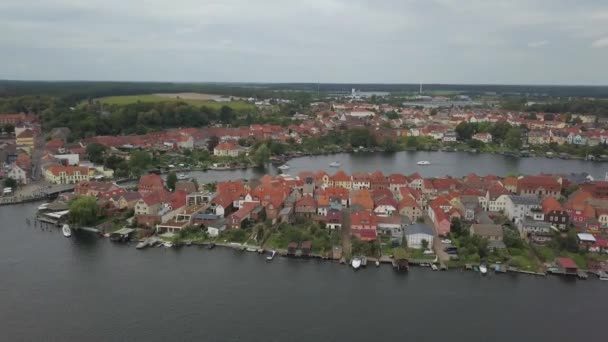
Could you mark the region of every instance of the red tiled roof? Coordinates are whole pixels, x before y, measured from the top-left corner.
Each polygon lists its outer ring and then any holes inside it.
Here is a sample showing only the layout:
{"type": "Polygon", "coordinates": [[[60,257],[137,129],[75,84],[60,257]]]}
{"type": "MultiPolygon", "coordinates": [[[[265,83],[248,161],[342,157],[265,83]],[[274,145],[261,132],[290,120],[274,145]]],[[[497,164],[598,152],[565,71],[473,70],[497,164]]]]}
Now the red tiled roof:
{"type": "Polygon", "coordinates": [[[551,191],[560,192],[561,188],[561,184],[557,180],[550,176],[524,176],[518,180],[517,185],[518,191],[527,190],[534,190],[542,187],[546,190],[551,191]]]}
{"type": "Polygon", "coordinates": [[[557,264],[563,268],[572,269],[578,269],[578,267],[574,261],[571,258],[567,257],[561,257],[556,259],[557,264]]]}
{"type": "Polygon", "coordinates": [[[548,197],[543,200],[541,204],[544,214],[546,214],[552,211],[560,211],[564,210],[562,206],[555,198],[551,197],[548,197]]]}

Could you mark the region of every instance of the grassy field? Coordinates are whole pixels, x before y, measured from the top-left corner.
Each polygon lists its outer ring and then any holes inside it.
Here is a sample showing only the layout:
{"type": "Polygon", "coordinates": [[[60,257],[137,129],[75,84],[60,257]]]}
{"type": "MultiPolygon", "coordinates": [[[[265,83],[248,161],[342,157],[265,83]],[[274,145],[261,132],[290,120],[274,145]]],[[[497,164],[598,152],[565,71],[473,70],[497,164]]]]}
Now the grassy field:
{"type": "MultiPolygon", "coordinates": [[[[98,99],[101,103],[112,105],[125,105],[140,102],[161,102],[178,101],[178,99],[151,94],[146,95],[139,95],[117,96],[104,97],[98,99]]],[[[231,107],[236,111],[250,111],[255,109],[255,105],[242,101],[218,102],[210,100],[194,99],[180,99],[180,100],[192,105],[199,106],[206,106],[215,110],[219,110],[224,105],[231,107]]]]}

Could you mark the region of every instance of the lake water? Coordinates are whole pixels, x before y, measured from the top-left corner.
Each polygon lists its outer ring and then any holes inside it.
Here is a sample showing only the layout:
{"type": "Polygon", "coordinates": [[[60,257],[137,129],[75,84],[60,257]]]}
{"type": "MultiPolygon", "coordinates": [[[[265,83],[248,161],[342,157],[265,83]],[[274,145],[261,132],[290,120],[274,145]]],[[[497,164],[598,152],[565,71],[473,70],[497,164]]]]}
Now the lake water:
{"type": "Polygon", "coordinates": [[[413,268],[409,274],[396,274],[389,266],[371,267],[356,271],[336,263],[278,258],[269,263],[260,255],[218,248],[211,250],[195,247],[176,249],[155,248],[137,251],[133,245],[119,245],[84,232],[67,239],[55,228],[44,230],[25,224],[25,217],[33,217],[37,204],[0,207],[0,318],[3,341],[363,341],[583,341],[600,340],[605,334],[605,305],[608,301],[608,283],[597,280],[571,281],[555,277],[546,278],[518,275],[493,275],[482,277],[472,272],[449,271],[435,272],[425,268],[413,268]]]}
{"type": "MultiPolygon", "coordinates": [[[[587,172],[597,179],[603,179],[608,169],[608,163],[590,162],[579,160],[569,160],[542,158],[520,158],[491,154],[478,154],[463,152],[406,152],[392,153],[362,153],[309,156],[293,159],[288,162],[291,168],[285,172],[294,175],[301,171],[310,171],[325,170],[332,174],[339,170],[328,165],[335,161],[340,162],[343,170],[350,174],[354,172],[371,172],[380,170],[387,174],[395,173],[410,174],[418,172],[424,177],[463,176],[473,172],[481,176],[491,174],[503,176],[510,174],[567,173],[587,172]],[[427,166],[420,166],[415,163],[422,160],[428,160],[432,164],[427,166]]],[[[277,168],[269,165],[266,169],[260,168],[243,170],[225,171],[192,172],[191,175],[198,178],[202,182],[243,178],[247,179],[260,177],[267,173],[275,174],[279,172],[277,168]]]]}
{"type": "MultiPolygon", "coordinates": [[[[483,278],[472,272],[433,272],[429,269],[413,268],[409,274],[396,274],[388,267],[371,267],[355,272],[336,263],[278,258],[271,262],[258,255],[217,248],[213,250],[190,247],[175,249],[156,248],[140,251],[132,245],[118,245],[87,233],[76,234],[68,240],[55,228],[45,230],[25,224],[25,218],[34,216],[37,204],[0,207],[0,318],[3,340],[10,341],[305,341],[382,341],[389,340],[416,341],[536,341],[595,340],[605,335],[605,305],[608,301],[608,283],[593,279],[586,281],[568,281],[561,278],[505,275],[494,275],[483,278]]],[[[382,170],[386,174],[396,172],[408,174],[418,171],[425,177],[450,175],[461,176],[469,173],[505,175],[509,173],[586,172],[603,179],[606,164],[535,158],[519,159],[496,155],[432,152],[402,152],[391,154],[345,154],[299,158],[290,161],[290,173],[323,169],[335,172],[328,164],[338,160],[346,172],[382,170]],[[429,160],[432,164],[423,168],[415,164],[420,160],[429,160]]],[[[277,173],[274,167],[267,171],[256,169],[222,172],[213,171],[191,173],[202,182],[261,176],[265,172],[277,173]]]]}

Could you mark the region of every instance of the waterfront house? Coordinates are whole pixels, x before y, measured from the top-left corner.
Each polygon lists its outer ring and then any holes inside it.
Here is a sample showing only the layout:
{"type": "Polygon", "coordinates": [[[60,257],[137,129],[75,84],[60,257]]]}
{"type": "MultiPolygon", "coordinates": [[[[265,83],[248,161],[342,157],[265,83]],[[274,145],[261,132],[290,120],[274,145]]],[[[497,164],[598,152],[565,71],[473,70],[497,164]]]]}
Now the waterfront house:
{"type": "Polygon", "coordinates": [[[589,250],[589,248],[596,244],[596,239],[594,235],[587,233],[578,233],[577,235],[577,239],[579,247],[579,249],[584,250],[589,250]]]}
{"type": "Polygon", "coordinates": [[[81,181],[90,179],[89,170],[87,167],[72,166],[52,165],[47,168],[45,172],[45,178],[49,183],[56,184],[75,184],[81,181]]]}
{"type": "Polygon", "coordinates": [[[207,232],[210,237],[215,237],[219,236],[219,234],[226,230],[227,226],[225,218],[219,218],[207,224],[207,232]]]}
{"type": "Polygon", "coordinates": [[[428,247],[432,249],[434,236],[433,228],[423,223],[415,223],[404,228],[408,248],[422,249],[422,241],[425,240],[428,242],[428,247]]]}
{"type": "Polygon", "coordinates": [[[160,175],[154,174],[149,174],[141,176],[138,185],[138,192],[142,193],[142,194],[154,192],[159,192],[164,190],[164,183],[160,175]]]}
{"type": "Polygon", "coordinates": [[[228,217],[228,221],[230,228],[236,229],[237,228],[242,228],[245,222],[250,222],[257,221],[261,216],[261,212],[264,208],[258,203],[252,202],[248,202],[243,204],[243,206],[233,213],[228,217]]]}
{"type": "Polygon", "coordinates": [[[300,245],[301,255],[304,257],[309,257],[312,251],[312,241],[308,240],[304,241],[302,241],[300,245]]]}
{"type": "Polygon", "coordinates": [[[382,189],[388,189],[389,187],[389,182],[387,178],[385,177],[381,171],[377,170],[369,175],[370,184],[370,188],[373,190],[382,189]]]}
{"type": "Polygon", "coordinates": [[[162,205],[163,198],[161,192],[151,192],[153,193],[148,193],[142,196],[136,203],[134,207],[134,213],[136,216],[141,215],[155,215],[159,212],[162,205]]]}
{"type": "Polygon", "coordinates": [[[228,193],[219,193],[212,199],[210,207],[215,215],[222,217],[226,216],[232,211],[233,207],[233,203],[232,196],[228,193]]]}
{"type": "Polygon", "coordinates": [[[334,210],[330,210],[325,217],[324,220],[326,227],[327,228],[332,230],[339,229],[342,227],[342,217],[343,213],[340,211],[334,210]]]}
{"type": "Polygon", "coordinates": [[[377,236],[377,217],[369,211],[354,211],[350,215],[351,234],[363,241],[371,241],[376,240],[377,236]]]}
{"type": "Polygon", "coordinates": [[[354,173],[351,177],[352,186],[352,190],[369,189],[371,188],[371,183],[370,179],[369,174],[365,173],[354,173]]]}
{"type": "Polygon", "coordinates": [[[350,177],[342,170],[338,170],[330,179],[330,185],[343,188],[350,190],[352,189],[352,182],[351,177],[350,177]]]}
{"type": "Polygon", "coordinates": [[[290,256],[295,256],[298,248],[298,242],[291,241],[293,242],[289,242],[287,248],[287,255],[290,256]]]}
{"type": "Polygon", "coordinates": [[[409,181],[408,186],[415,189],[420,190],[422,190],[423,186],[424,178],[423,180],[422,176],[417,172],[409,176],[409,181]]]}
{"type": "Polygon", "coordinates": [[[16,181],[16,183],[21,185],[25,185],[29,183],[28,180],[29,179],[26,171],[20,167],[15,163],[11,165],[9,170],[7,174],[7,177],[16,181]]]}
{"type": "Polygon", "coordinates": [[[135,205],[141,198],[141,194],[137,192],[133,191],[127,191],[120,193],[113,196],[110,199],[114,206],[120,210],[129,209],[134,209],[135,205]]]}
{"type": "Polygon", "coordinates": [[[399,191],[399,189],[404,188],[408,186],[408,180],[406,176],[402,174],[395,173],[388,176],[387,178],[389,186],[389,188],[393,193],[397,194],[399,191]]]}
{"type": "Polygon", "coordinates": [[[214,149],[213,153],[215,156],[226,157],[238,157],[240,153],[241,149],[235,144],[230,142],[222,142],[224,143],[219,143],[214,149]]]}
{"type": "Polygon", "coordinates": [[[485,143],[491,143],[492,141],[492,135],[489,133],[486,132],[482,133],[477,133],[472,136],[472,139],[475,140],[485,143]]]}
{"type": "Polygon", "coordinates": [[[517,191],[520,196],[535,196],[541,199],[550,196],[559,199],[561,191],[561,182],[551,176],[541,175],[539,176],[525,176],[518,179],[517,187],[517,191]]]}
{"type": "Polygon", "coordinates": [[[377,231],[381,234],[391,237],[391,238],[394,243],[401,244],[403,240],[404,236],[404,228],[410,220],[405,217],[405,221],[399,216],[377,216],[377,231]]]}
{"type": "Polygon", "coordinates": [[[505,247],[503,240],[503,229],[501,225],[493,224],[472,224],[469,229],[471,235],[475,235],[479,236],[488,240],[488,247],[492,249],[497,248],[501,249],[505,247]]]}
{"type": "Polygon", "coordinates": [[[518,223],[518,229],[522,237],[527,238],[531,242],[538,244],[542,244],[547,242],[551,240],[553,236],[553,228],[551,223],[543,221],[538,221],[527,217],[523,220],[518,223]]]}

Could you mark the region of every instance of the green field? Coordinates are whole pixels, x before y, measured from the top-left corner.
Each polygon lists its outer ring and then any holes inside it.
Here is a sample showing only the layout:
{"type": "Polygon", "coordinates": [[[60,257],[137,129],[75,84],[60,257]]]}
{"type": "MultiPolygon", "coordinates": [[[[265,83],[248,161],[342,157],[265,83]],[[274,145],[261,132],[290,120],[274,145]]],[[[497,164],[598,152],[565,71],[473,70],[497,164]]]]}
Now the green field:
{"type": "MultiPolygon", "coordinates": [[[[117,96],[104,97],[97,100],[105,104],[114,105],[125,105],[140,102],[163,102],[178,101],[178,99],[151,94],[146,95],[139,95],[117,96]]],[[[255,109],[255,105],[242,101],[218,102],[210,100],[190,99],[181,99],[179,100],[195,106],[206,106],[215,110],[219,110],[223,106],[228,106],[232,108],[236,111],[251,111],[255,109]]]]}

